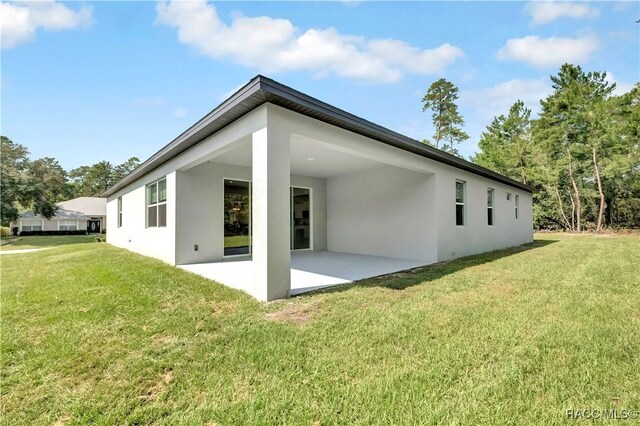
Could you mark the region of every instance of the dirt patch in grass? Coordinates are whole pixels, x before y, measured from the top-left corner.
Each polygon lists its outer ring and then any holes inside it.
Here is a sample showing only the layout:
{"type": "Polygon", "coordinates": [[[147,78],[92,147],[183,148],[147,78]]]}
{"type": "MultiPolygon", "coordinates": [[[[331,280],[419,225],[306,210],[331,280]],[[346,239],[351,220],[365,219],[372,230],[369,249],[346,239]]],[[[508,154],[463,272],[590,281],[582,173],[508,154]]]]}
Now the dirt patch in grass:
{"type": "Polygon", "coordinates": [[[160,375],[158,381],[147,390],[146,394],[142,396],[142,400],[149,401],[156,399],[158,395],[162,393],[162,392],[166,387],[168,385],[174,381],[174,375],[172,370],[168,370],[160,375]]]}
{"type": "Polygon", "coordinates": [[[267,319],[280,322],[289,322],[299,326],[301,326],[307,323],[316,316],[319,310],[319,303],[317,302],[297,303],[291,302],[278,303],[280,308],[279,310],[265,314],[267,319]]]}
{"type": "Polygon", "coordinates": [[[225,314],[225,315],[231,313],[235,310],[236,306],[236,302],[224,301],[212,301],[208,303],[208,304],[211,309],[213,315],[217,316],[225,314]]]}
{"type": "Polygon", "coordinates": [[[162,334],[154,337],[153,344],[159,346],[165,346],[173,344],[177,342],[176,338],[172,336],[162,334]]]}
{"type": "Polygon", "coordinates": [[[175,309],[175,304],[173,300],[166,300],[162,305],[162,310],[165,311],[174,311],[175,309]]]}
{"type": "Polygon", "coordinates": [[[53,426],[63,426],[69,423],[70,423],[71,420],[69,416],[63,416],[55,421],[53,424],[53,426]]]}

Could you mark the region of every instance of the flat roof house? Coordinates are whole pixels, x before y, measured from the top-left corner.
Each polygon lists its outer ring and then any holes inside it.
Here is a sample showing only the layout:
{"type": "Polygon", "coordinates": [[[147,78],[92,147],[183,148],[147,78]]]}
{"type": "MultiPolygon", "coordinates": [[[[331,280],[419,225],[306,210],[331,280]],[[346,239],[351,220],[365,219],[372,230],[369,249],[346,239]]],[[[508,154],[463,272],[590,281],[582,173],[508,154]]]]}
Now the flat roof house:
{"type": "Polygon", "coordinates": [[[108,243],[165,261],[245,291],[261,300],[274,300],[304,291],[533,241],[531,189],[527,186],[341,110],[263,76],[258,76],[138,167],[135,171],[104,193],[107,198],[108,243]]]}
{"type": "Polygon", "coordinates": [[[11,224],[11,228],[18,228],[18,233],[29,232],[36,232],[51,233],[54,231],[68,231],[85,230],[89,233],[99,233],[106,229],[106,198],[94,197],[79,197],[73,199],[57,203],[58,208],[55,216],[51,219],[45,219],[40,215],[36,215],[33,210],[24,211],[20,214],[17,222],[11,224]]]}

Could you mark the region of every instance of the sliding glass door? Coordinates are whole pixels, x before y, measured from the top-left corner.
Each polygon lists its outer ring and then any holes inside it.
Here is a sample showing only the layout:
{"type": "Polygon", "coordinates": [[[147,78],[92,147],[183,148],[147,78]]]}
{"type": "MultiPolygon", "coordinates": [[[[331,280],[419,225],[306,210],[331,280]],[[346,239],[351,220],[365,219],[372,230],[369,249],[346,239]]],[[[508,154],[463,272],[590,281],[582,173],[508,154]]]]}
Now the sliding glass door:
{"type": "MultiPolygon", "coordinates": [[[[251,235],[252,231],[251,212],[251,183],[247,181],[224,179],[224,256],[251,255],[251,235]]],[[[312,233],[311,216],[311,189],[292,187],[290,191],[290,200],[291,236],[290,245],[292,250],[299,250],[310,249],[312,244],[311,237],[312,233]]]]}
{"type": "Polygon", "coordinates": [[[291,246],[292,250],[311,249],[311,190],[307,188],[301,188],[291,187],[291,246]]]}
{"type": "Polygon", "coordinates": [[[251,211],[250,182],[235,180],[230,180],[224,179],[224,256],[245,255],[251,253],[251,211]]]}

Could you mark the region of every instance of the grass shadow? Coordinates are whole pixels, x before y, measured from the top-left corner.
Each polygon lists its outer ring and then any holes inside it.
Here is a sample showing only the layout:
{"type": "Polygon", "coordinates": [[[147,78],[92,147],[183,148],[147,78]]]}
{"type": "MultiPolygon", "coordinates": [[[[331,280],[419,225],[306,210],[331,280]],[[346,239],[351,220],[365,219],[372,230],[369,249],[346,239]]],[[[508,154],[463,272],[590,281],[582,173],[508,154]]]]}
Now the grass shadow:
{"type": "Polygon", "coordinates": [[[58,235],[28,236],[18,237],[13,241],[7,244],[2,245],[2,250],[15,250],[31,248],[45,248],[76,244],[82,244],[96,241],[96,236],[105,237],[101,234],[96,234],[94,235],[66,235],[62,236],[58,235]]]}
{"type": "Polygon", "coordinates": [[[310,295],[318,293],[334,293],[346,291],[355,287],[371,287],[376,286],[396,290],[403,290],[410,287],[439,279],[445,276],[467,268],[489,263],[499,259],[531,250],[545,247],[559,241],[555,239],[538,239],[530,243],[519,246],[464,257],[411,269],[363,279],[346,284],[315,290],[297,295],[298,296],[310,295]]]}

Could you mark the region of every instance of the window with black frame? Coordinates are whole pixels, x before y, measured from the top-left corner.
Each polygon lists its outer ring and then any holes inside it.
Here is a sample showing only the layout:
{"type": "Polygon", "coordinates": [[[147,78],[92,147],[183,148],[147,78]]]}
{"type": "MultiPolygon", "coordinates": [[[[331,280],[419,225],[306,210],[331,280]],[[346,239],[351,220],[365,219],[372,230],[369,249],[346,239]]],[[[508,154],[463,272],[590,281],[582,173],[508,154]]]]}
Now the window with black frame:
{"type": "Polygon", "coordinates": [[[466,183],[463,181],[456,181],[456,226],[464,226],[465,222],[465,189],[466,183]]]}
{"type": "Polygon", "coordinates": [[[166,177],[157,181],[147,185],[147,227],[166,227],[167,213],[167,208],[166,204],[167,200],[166,177]]]}
{"type": "Polygon", "coordinates": [[[122,205],[122,197],[118,197],[117,201],[118,215],[118,227],[122,227],[123,218],[122,205]]]}
{"type": "Polygon", "coordinates": [[[490,227],[494,225],[494,190],[488,187],[487,192],[487,223],[490,227]]]}
{"type": "Polygon", "coordinates": [[[250,182],[244,181],[225,179],[224,182],[224,256],[246,255],[251,253],[251,209],[250,182]]]}
{"type": "Polygon", "coordinates": [[[292,250],[311,249],[311,190],[307,188],[292,187],[291,190],[291,246],[292,250]]]}

